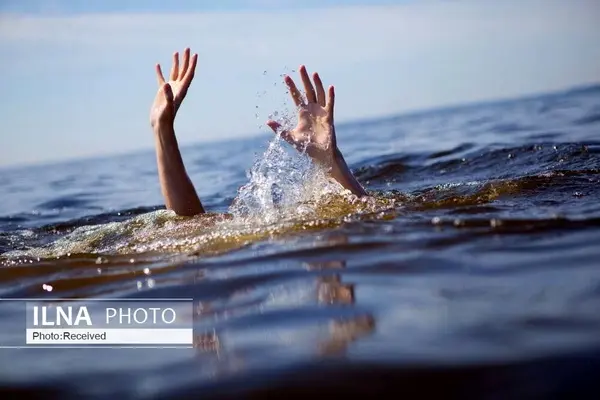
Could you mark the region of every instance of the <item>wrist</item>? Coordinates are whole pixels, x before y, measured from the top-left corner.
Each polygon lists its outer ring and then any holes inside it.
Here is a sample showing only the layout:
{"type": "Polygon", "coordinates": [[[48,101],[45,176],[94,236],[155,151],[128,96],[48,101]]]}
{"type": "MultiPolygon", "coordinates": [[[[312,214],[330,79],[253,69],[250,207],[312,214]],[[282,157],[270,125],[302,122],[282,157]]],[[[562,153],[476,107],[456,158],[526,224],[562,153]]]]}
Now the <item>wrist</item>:
{"type": "Polygon", "coordinates": [[[345,168],[345,162],[343,157],[340,151],[336,148],[325,156],[321,158],[317,161],[327,172],[330,176],[334,178],[340,174],[345,168]]]}
{"type": "Polygon", "coordinates": [[[174,130],[173,121],[155,120],[157,121],[151,121],[151,125],[153,130],[155,134],[159,135],[170,134],[174,133],[174,130]]]}
{"type": "Polygon", "coordinates": [[[333,160],[330,170],[330,176],[337,181],[346,189],[351,191],[354,195],[361,196],[369,195],[362,186],[356,179],[350,170],[340,150],[336,147],[334,151],[333,160]]]}

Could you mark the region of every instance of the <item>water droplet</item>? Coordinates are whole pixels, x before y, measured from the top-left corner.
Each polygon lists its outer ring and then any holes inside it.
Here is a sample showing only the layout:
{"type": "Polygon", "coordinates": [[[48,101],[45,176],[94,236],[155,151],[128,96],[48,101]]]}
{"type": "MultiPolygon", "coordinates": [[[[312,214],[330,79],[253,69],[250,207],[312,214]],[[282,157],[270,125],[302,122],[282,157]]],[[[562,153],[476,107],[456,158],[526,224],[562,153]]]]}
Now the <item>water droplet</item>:
{"type": "Polygon", "coordinates": [[[275,117],[279,115],[278,111],[274,111],[273,114],[275,117]]]}
{"type": "Polygon", "coordinates": [[[135,259],[131,258],[129,261],[129,263],[133,263],[131,264],[135,263],[135,259]]]}
{"type": "Polygon", "coordinates": [[[148,269],[147,267],[143,269],[143,273],[147,275],[151,274],[150,273],[149,267],[148,269]]]}
{"type": "Polygon", "coordinates": [[[140,290],[142,289],[143,285],[144,284],[140,281],[137,281],[137,289],[140,290]]]}
{"type": "Polygon", "coordinates": [[[54,289],[53,288],[52,286],[47,284],[43,284],[42,287],[43,290],[50,292],[54,289]]]}
{"type": "Polygon", "coordinates": [[[155,285],[155,280],[150,278],[149,278],[147,282],[147,284],[149,288],[153,288],[155,285]]]}
{"type": "Polygon", "coordinates": [[[431,222],[433,225],[437,225],[441,224],[441,219],[438,217],[433,217],[431,221],[431,222]]]}
{"type": "Polygon", "coordinates": [[[267,70],[264,70],[263,73],[263,75],[267,75],[267,70]]]}

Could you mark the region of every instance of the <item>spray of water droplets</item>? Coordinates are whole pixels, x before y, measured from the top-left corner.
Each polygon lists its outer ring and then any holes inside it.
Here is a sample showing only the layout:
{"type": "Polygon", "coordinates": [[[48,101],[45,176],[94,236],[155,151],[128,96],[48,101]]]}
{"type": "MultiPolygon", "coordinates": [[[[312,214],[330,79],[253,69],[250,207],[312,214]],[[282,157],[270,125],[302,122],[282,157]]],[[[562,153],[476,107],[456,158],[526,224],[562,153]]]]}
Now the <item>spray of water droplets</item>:
{"type": "Polygon", "coordinates": [[[255,163],[248,173],[248,183],[240,188],[237,198],[230,208],[230,213],[237,219],[251,219],[257,222],[272,223],[279,220],[311,215],[314,211],[312,204],[329,193],[340,191],[341,187],[328,179],[325,172],[319,167],[310,161],[308,157],[287,148],[280,136],[274,136],[265,152],[255,163]]]}

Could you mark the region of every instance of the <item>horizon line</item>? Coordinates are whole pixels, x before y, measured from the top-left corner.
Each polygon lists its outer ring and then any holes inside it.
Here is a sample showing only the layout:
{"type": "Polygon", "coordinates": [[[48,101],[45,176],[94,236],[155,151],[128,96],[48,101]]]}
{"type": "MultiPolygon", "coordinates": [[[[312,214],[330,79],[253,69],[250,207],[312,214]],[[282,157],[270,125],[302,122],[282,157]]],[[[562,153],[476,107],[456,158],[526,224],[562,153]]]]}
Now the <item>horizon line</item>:
{"type": "MultiPolygon", "coordinates": [[[[336,124],[338,128],[353,125],[367,124],[379,121],[388,121],[399,118],[408,118],[438,112],[454,111],[476,107],[498,105],[516,101],[523,101],[552,96],[596,90],[600,90],[600,81],[595,81],[570,86],[560,89],[543,91],[515,96],[508,96],[476,101],[459,102],[425,108],[404,111],[400,112],[344,121],[336,124]]],[[[138,155],[155,149],[149,146],[134,150],[118,151],[90,156],[77,156],[54,160],[26,162],[0,165],[0,171],[18,170],[24,168],[53,166],[88,160],[101,160],[117,156],[138,155]]],[[[270,136],[261,132],[236,135],[225,139],[206,139],[180,144],[180,150],[207,143],[216,144],[229,142],[233,140],[250,140],[262,136],[270,136]]]]}

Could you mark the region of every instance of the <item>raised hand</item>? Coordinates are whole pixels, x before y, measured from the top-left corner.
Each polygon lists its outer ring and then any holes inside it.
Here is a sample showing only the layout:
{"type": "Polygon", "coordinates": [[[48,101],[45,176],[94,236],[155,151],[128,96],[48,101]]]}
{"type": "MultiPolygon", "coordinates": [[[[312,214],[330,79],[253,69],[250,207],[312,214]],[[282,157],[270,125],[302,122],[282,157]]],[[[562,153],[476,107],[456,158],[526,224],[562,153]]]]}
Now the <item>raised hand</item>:
{"type": "Polygon", "coordinates": [[[177,112],[186,95],[194,76],[197,63],[198,55],[194,54],[190,59],[190,48],[184,50],[181,67],[179,64],[179,52],[173,53],[173,63],[168,82],[165,81],[160,64],[155,65],[159,88],[153,104],[151,108],[150,117],[151,125],[154,126],[159,123],[173,123],[177,112]]]}
{"type": "Polygon", "coordinates": [[[358,196],[366,196],[367,193],[350,171],[337,145],[334,123],[334,112],[335,92],[333,86],[329,86],[327,99],[324,88],[318,73],[313,73],[314,87],[304,66],[300,66],[299,70],[306,94],[306,99],[301,95],[293,81],[289,76],[285,76],[285,81],[290,91],[292,98],[298,109],[298,122],[296,127],[290,131],[283,129],[280,124],[272,120],[267,121],[267,125],[276,133],[280,134],[289,143],[302,152],[304,151],[316,162],[324,166],[328,171],[331,177],[352,193],[358,196]]]}
{"type": "Polygon", "coordinates": [[[313,73],[314,87],[309,77],[305,66],[300,66],[299,70],[306,94],[306,99],[301,95],[291,77],[285,76],[284,80],[289,89],[292,98],[298,109],[298,122],[296,127],[290,131],[281,129],[281,125],[277,122],[272,120],[267,121],[267,125],[276,133],[280,134],[289,143],[302,152],[306,152],[312,159],[321,164],[331,166],[335,159],[337,147],[334,124],[334,108],[335,94],[333,85],[328,87],[328,98],[326,98],[324,87],[318,73],[313,73]]]}
{"type": "Polygon", "coordinates": [[[190,48],[184,50],[183,63],[180,69],[179,62],[179,53],[173,53],[173,64],[168,82],[165,81],[160,65],[155,65],[159,88],[150,111],[150,120],[154,133],[159,180],[167,209],[172,210],[179,215],[191,216],[204,213],[204,209],[193,185],[186,172],[177,141],[174,128],[174,122],[176,114],[186,95],[194,75],[197,62],[197,53],[190,59],[190,48]]]}

